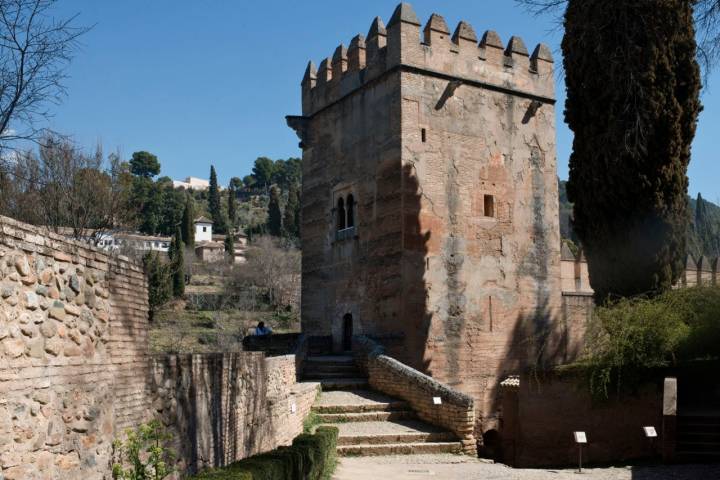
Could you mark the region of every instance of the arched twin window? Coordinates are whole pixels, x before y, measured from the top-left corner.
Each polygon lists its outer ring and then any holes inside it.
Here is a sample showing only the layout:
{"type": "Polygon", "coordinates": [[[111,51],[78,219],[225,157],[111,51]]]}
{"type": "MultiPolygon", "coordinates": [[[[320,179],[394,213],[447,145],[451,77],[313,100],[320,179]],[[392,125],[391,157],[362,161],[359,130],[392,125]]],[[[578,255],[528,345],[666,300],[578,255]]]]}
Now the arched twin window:
{"type": "Polygon", "coordinates": [[[348,194],[346,199],[342,197],[339,198],[337,202],[337,217],[336,226],[338,231],[344,230],[355,226],[354,219],[355,204],[353,194],[348,194]]]}

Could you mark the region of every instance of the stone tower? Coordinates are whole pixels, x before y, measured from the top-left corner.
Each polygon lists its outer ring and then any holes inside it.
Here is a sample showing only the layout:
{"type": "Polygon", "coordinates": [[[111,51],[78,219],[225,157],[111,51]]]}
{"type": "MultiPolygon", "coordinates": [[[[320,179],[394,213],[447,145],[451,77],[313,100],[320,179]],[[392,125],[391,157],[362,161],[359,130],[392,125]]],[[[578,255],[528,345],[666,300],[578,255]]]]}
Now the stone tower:
{"type": "Polygon", "coordinates": [[[549,49],[541,43],[530,55],[521,38],[513,36],[505,46],[495,31],[486,31],[479,41],[471,25],[461,21],[451,35],[444,18],[434,13],[423,27],[409,4],[400,4],[385,27],[379,17],[373,21],[367,36],[355,35],[347,48],[341,45],[316,68],[311,61],[302,80],[302,116],[287,117],[289,125],[297,131],[303,151],[302,220],[302,328],[310,336],[332,336],[335,351],[343,350],[351,333],[377,336],[391,355],[475,397],[484,431],[492,426],[499,380],[529,364],[554,345],[561,297],[557,175],[556,170],[553,62],[549,49]]]}

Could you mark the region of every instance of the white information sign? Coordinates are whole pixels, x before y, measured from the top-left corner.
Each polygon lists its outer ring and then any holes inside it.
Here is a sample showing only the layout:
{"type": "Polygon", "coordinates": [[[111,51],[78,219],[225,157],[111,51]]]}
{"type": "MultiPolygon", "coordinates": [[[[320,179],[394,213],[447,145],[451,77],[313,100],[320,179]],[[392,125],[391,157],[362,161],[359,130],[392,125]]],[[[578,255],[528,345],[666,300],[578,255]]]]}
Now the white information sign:
{"type": "Polygon", "coordinates": [[[575,432],[574,433],[574,438],[576,443],[583,444],[587,443],[586,432],[577,431],[575,432]]]}
{"type": "Polygon", "coordinates": [[[296,413],[296,403],[292,403],[290,407],[291,413],[296,413]]]}
{"type": "Polygon", "coordinates": [[[442,402],[441,397],[433,397],[433,404],[438,405],[442,404],[442,402]]]}
{"type": "Polygon", "coordinates": [[[644,426],[646,427],[642,427],[647,438],[653,438],[657,437],[657,433],[655,427],[653,426],[644,426]]]}

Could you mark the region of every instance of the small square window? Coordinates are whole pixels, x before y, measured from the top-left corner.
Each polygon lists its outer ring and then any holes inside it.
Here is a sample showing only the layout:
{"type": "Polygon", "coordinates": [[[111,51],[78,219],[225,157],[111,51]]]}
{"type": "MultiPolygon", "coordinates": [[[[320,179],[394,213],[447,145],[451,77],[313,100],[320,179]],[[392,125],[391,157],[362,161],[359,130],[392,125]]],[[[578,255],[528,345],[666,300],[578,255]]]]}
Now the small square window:
{"type": "Polygon", "coordinates": [[[491,195],[484,195],[484,216],[487,217],[493,217],[495,216],[494,205],[494,197],[491,195]]]}
{"type": "Polygon", "coordinates": [[[207,231],[207,227],[203,226],[202,229],[203,227],[203,232],[206,232],[207,231]]]}

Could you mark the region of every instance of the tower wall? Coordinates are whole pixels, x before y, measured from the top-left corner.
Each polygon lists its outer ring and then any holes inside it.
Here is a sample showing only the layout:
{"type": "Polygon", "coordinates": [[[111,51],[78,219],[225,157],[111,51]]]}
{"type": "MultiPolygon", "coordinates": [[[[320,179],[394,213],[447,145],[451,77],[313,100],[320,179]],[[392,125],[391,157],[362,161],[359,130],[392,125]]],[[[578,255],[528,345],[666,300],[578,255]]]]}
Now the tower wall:
{"type": "Polygon", "coordinates": [[[546,46],[538,45],[531,56],[518,36],[504,45],[493,31],[486,32],[479,42],[471,26],[462,21],[451,36],[443,18],[434,14],[423,28],[408,4],[399,5],[385,29],[376,18],[367,39],[356,36],[347,51],[341,45],[317,70],[310,64],[303,81],[303,116],[299,130],[303,146],[303,330],[312,335],[333,335],[335,347],[340,348],[343,315],[352,313],[354,332],[401,339],[386,342],[394,356],[475,397],[483,430],[494,427],[499,380],[534,362],[544,352],[552,361],[563,357],[563,329],[559,317],[561,288],[552,59],[546,46]],[[357,198],[356,229],[350,239],[336,229],[337,192],[350,192],[357,198]]]}

